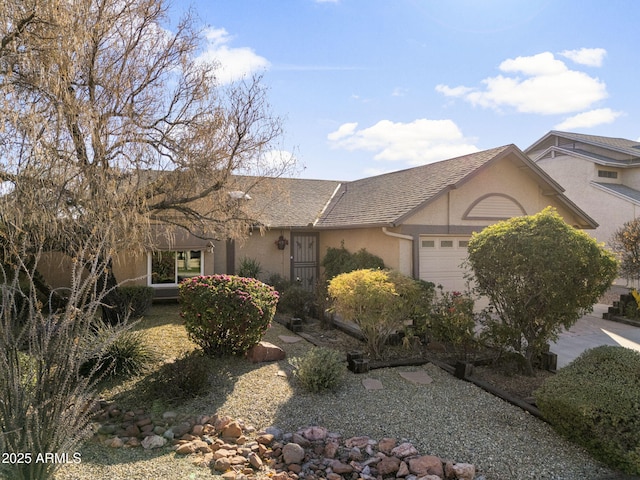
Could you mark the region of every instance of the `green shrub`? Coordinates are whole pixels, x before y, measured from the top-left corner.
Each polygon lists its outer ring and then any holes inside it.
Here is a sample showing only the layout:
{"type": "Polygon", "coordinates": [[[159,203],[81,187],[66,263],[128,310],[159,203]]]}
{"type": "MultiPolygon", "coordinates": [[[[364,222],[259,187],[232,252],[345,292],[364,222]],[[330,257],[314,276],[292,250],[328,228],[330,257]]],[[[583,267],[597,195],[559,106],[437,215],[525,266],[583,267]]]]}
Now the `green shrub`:
{"type": "Polygon", "coordinates": [[[152,287],[140,285],[132,285],[128,286],[123,286],[119,288],[119,292],[123,299],[128,311],[130,312],[131,318],[138,318],[143,316],[148,310],[151,307],[154,295],[154,290],[152,287]]]}
{"type": "Polygon", "coordinates": [[[173,362],[165,364],[155,373],[151,388],[151,394],[153,398],[167,404],[174,404],[206,394],[211,388],[211,370],[210,360],[200,351],[194,351],[184,354],[173,362]]]}
{"type": "Polygon", "coordinates": [[[362,269],[385,269],[384,261],[379,257],[368,252],[363,248],[354,254],[345,249],[343,243],[340,248],[329,247],[321,263],[325,270],[326,279],[330,280],[340,274],[362,269]]]}
{"type": "Polygon", "coordinates": [[[245,257],[241,260],[238,272],[238,276],[242,277],[251,278],[257,278],[262,272],[262,267],[260,263],[256,259],[245,257]]]}
{"type": "Polygon", "coordinates": [[[92,356],[82,364],[80,371],[82,375],[93,375],[97,377],[108,376],[116,376],[121,377],[138,375],[144,373],[155,359],[155,355],[146,342],[142,332],[128,329],[122,330],[106,324],[102,324],[95,330],[94,337],[89,340],[88,351],[95,345],[105,345],[105,350],[92,356]]]}
{"type": "Polygon", "coordinates": [[[346,366],[345,361],[340,352],[331,349],[319,347],[315,347],[310,350],[302,357],[291,358],[290,363],[295,367],[294,376],[303,388],[308,392],[315,393],[328,390],[332,391],[337,389],[341,384],[346,372],[346,366]]]}
{"type": "Polygon", "coordinates": [[[542,413],[558,432],[589,450],[593,456],[615,468],[631,474],[640,474],[640,353],[622,347],[602,346],[587,351],[544,383],[535,393],[536,402],[542,413]]]}
{"type": "Polygon", "coordinates": [[[434,299],[428,321],[428,333],[434,340],[452,345],[455,351],[459,353],[464,350],[474,342],[475,336],[475,329],[474,302],[470,296],[457,291],[449,292],[443,290],[442,286],[439,286],[439,293],[434,299]]]}
{"type": "Polygon", "coordinates": [[[315,298],[314,293],[304,289],[304,288],[297,284],[291,284],[280,292],[278,304],[278,311],[289,313],[295,317],[302,318],[304,319],[312,309],[315,298]]]}
{"type": "Polygon", "coordinates": [[[191,340],[201,347],[206,354],[215,356],[242,355],[251,347],[259,342],[269,327],[274,316],[279,294],[270,286],[252,278],[224,275],[195,277],[184,280],[179,287],[179,293],[185,327],[191,340]]]}

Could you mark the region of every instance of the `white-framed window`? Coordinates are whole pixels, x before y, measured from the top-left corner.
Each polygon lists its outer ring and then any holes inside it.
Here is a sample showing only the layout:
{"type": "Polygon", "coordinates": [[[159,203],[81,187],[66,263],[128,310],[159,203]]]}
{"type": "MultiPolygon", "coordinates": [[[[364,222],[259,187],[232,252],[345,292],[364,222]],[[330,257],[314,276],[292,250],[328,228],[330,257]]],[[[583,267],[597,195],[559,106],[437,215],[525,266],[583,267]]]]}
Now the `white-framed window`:
{"type": "Polygon", "coordinates": [[[200,250],[184,250],[180,251],[162,251],[150,252],[148,256],[148,284],[151,286],[177,286],[183,279],[201,275],[203,274],[203,266],[204,252],[200,250]]]}

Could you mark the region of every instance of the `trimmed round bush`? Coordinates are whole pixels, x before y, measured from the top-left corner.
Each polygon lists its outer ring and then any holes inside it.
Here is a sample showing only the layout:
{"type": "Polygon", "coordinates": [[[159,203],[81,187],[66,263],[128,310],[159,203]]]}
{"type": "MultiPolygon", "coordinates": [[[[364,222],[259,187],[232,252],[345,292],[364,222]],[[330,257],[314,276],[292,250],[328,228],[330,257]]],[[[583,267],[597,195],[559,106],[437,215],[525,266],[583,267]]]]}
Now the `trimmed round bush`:
{"type": "Polygon", "coordinates": [[[546,381],[535,393],[536,402],[543,415],[559,433],[589,450],[594,457],[629,474],[640,474],[640,353],[623,347],[601,346],[587,351],[546,381]]]}
{"type": "Polygon", "coordinates": [[[226,275],[197,276],[184,280],[179,287],[179,295],[182,306],[181,315],[185,322],[185,327],[191,340],[202,348],[207,355],[216,356],[242,355],[251,347],[259,342],[269,327],[274,316],[278,300],[278,294],[273,287],[253,278],[226,275]]]}
{"type": "Polygon", "coordinates": [[[335,390],[340,386],[346,372],[346,368],[345,361],[341,353],[335,350],[321,347],[315,347],[310,350],[302,357],[292,358],[290,362],[294,367],[294,376],[305,390],[312,393],[317,393],[328,390],[331,391],[335,390]]]}

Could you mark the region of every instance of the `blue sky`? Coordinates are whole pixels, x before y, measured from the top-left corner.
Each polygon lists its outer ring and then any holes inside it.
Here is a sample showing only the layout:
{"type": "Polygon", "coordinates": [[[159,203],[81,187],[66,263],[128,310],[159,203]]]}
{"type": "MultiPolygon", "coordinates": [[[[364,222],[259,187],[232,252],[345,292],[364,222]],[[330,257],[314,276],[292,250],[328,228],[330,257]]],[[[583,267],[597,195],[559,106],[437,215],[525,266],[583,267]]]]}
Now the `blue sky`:
{"type": "Polygon", "coordinates": [[[220,80],[223,84],[252,73],[262,73],[273,112],[284,119],[283,151],[294,152],[304,170],[298,175],[304,178],[348,180],[406,168],[511,143],[524,149],[552,129],[633,139],[640,139],[640,28],[640,2],[633,0],[199,0],[173,0],[172,16],[191,5],[208,36],[202,54],[221,63],[220,80]]]}

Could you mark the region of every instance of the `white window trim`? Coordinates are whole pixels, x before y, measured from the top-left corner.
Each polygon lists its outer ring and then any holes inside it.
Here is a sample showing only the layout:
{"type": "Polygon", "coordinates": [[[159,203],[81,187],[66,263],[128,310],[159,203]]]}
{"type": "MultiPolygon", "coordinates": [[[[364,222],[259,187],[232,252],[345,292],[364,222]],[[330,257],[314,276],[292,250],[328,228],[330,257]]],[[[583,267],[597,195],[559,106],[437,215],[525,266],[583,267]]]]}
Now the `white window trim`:
{"type": "MultiPolygon", "coordinates": [[[[175,288],[180,284],[176,281],[175,283],[166,283],[156,284],[152,283],[152,258],[153,252],[148,252],[147,257],[147,285],[154,288],[158,289],[167,288],[175,288]]],[[[200,271],[199,275],[204,275],[204,262],[205,250],[196,250],[188,249],[186,250],[167,250],[167,252],[174,252],[176,253],[186,251],[200,251],[200,271]]],[[[176,279],[177,281],[177,276],[178,268],[177,264],[178,260],[178,255],[176,255],[175,260],[175,265],[176,279]]]]}

